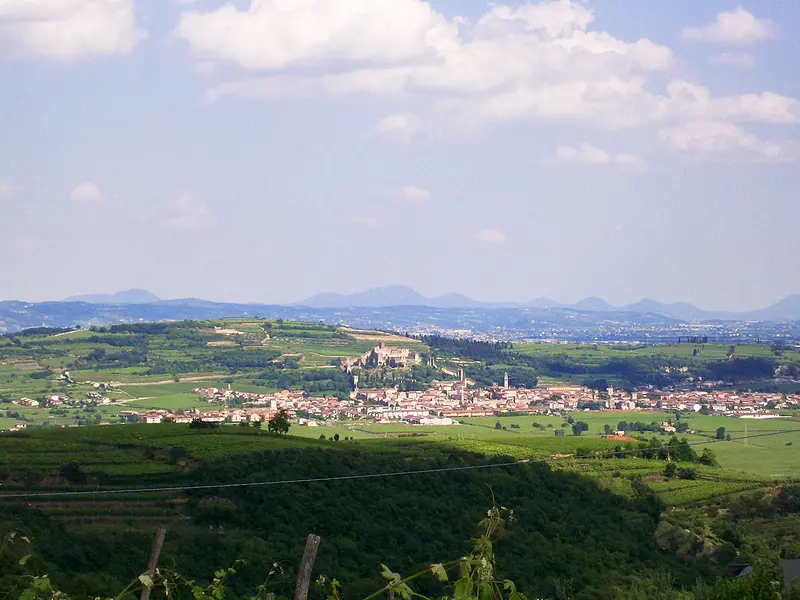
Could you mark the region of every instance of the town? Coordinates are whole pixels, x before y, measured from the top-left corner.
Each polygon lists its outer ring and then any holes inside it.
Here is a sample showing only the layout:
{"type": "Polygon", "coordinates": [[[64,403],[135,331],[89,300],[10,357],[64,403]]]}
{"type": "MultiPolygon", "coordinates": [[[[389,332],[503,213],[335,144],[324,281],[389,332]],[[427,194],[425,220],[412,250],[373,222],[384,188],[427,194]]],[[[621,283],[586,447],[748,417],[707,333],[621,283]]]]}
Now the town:
{"type": "MultiPolygon", "coordinates": [[[[358,376],[354,375],[355,390],[345,399],[329,396],[311,396],[301,390],[286,390],[270,393],[239,392],[233,388],[197,387],[191,393],[208,404],[208,409],[174,410],[119,410],[122,421],[155,424],[164,422],[189,423],[196,421],[210,423],[253,424],[267,422],[280,411],[285,411],[296,425],[314,427],[337,422],[401,423],[420,426],[453,425],[468,418],[511,415],[559,415],[579,411],[658,411],[691,412],[746,418],[770,418],[778,416],[776,411],[800,407],[800,394],[763,393],[759,392],[743,393],[715,389],[712,384],[685,389],[646,389],[630,391],[617,390],[612,386],[603,391],[572,385],[550,385],[531,389],[510,386],[507,372],[501,386],[478,386],[459,369],[454,380],[434,381],[426,391],[399,391],[396,386],[380,389],[362,389],[358,387],[358,376]]],[[[39,400],[21,398],[14,403],[21,406],[44,409],[81,408],[115,403],[103,393],[114,390],[112,384],[95,384],[98,391],[87,393],[85,401],[58,394],[39,400]]],[[[392,350],[391,361],[409,360],[410,353],[392,350]]],[[[675,431],[666,423],[662,428],[669,433],[675,431]]],[[[21,422],[11,429],[25,428],[21,422]]]]}

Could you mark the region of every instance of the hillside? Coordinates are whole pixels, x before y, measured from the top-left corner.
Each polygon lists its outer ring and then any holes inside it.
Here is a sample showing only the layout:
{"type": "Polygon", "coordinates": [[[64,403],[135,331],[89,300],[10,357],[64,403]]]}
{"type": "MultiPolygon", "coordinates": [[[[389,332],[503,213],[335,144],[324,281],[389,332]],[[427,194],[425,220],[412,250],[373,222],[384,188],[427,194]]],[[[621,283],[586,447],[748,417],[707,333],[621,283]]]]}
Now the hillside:
{"type": "MultiPolygon", "coordinates": [[[[271,592],[290,597],[297,563],[307,533],[317,533],[323,540],[314,570],[341,580],[344,598],[362,598],[381,586],[380,564],[410,574],[430,562],[463,556],[479,521],[493,502],[514,510],[515,520],[496,546],[500,577],[513,579],[529,597],[588,599],[642,598],[619,595],[633,586],[645,590],[652,580],[692,586],[700,579],[711,583],[740,552],[755,552],[768,561],[791,547],[784,534],[800,530],[789,504],[771,507],[775,484],[699,464],[697,481],[661,477],[665,462],[640,458],[548,459],[550,452],[564,453],[568,447],[511,439],[506,444],[466,445],[454,438],[431,441],[408,439],[340,441],[271,436],[250,428],[193,429],[182,425],[132,425],[124,427],[34,431],[20,437],[0,436],[3,488],[0,498],[0,535],[15,529],[33,538],[34,552],[60,588],[74,595],[113,595],[144,568],[153,531],[159,524],[169,527],[161,564],[201,581],[215,570],[245,559],[230,583],[231,598],[247,598],[277,561],[282,571],[271,582],[271,592]],[[543,461],[492,467],[535,455],[546,449],[543,461]],[[765,486],[771,496],[742,496],[741,491],[765,486]],[[152,489],[129,494],[101,493],[97,490],[152,489]],[[274,484],[215,489],[219,485],[273,482],[274,484]],[[45,491],[45,497],[3,498],[10,494],[33,494],[45,491]],[[57,491],[89,491],[85,496],[58,496],[57,491]],[[751,511],[747,526],[736,523],[744,511],[751,511]],[[781,525],[779,532],[763,525],[764,518],[781,525]],[[727,541],[736,533],[738,547],[727,541]],[[379,477],[400,471],[405,475],[379,477]],[[183,490],[197,484],[204,489],[183,490]]],[[[13,584],[22,568],[10,555],[0,555],[0,592],[13,584]]],[[[432,580],[419,581],[418,590],[435,595],[442,588],[432,580]]],[[[585,448],[601,442],[583,439],[585,448]]]]}
{"type": "MultiPolygon", "coordinates": [[[[290,572],[309,531],[324,537],[318,560],[318,571],[337,576],[344,584],[345,597],[360,597],[380,585],[380,563],[411,573],[435,555],[443,558],[460,556],[492,498],[515,509],[518,521],[498,547],[503,577],[512,577],[533,594],[554,594],[559,581],[571,580],[578,598],[609,597],[614,586],[658,568],[669,569],[688,584],[707,569],[699,563],[690,567],[659,551],[653,540],[658,515],[644,491],[629,490],[624,497],[598,487],[592,480],[569,472],[554,471],[543,465],[523,465],[482,470],[433,473],[376,479],[198,492],[75,499],[45,498],[28,506],[0,499],[4,528],[19,528],[32,535],[43,560],[63,567],[52,575],[67,590],[79,594],[87,585],[105,590],[128,581],[146,560],[144,554],[154,525],[163,521],[170,525],[163,563],[173,564],[188,576],[201,577],[239,557],[249,561],[236,583],[240,590],[258,585],[274,560],[290,572]],[[76,563],[68,558],[78,548],[83,558],[76,563]]],[[[319,442],[219,431],[190,436],[185,428],[166,427],[164,434],[152,438],[141,426],[128,428],[124,438],[115,440],[109,429],[88,437],[62,432],[84,446],[81,470],[92,482],[111,487],[207,484],[249,481],[264,481],[451,468],[510,460],[482,456],[444,446],[319,442]],[[145,464],[170,466],[169,451],[179,443],[191,453],[171,466],[171,475],[153,473],[142,479],[136,463],[92,467],[92,457],[117,447],[118,461],[138,455],[145,464]],[[256,454],[236,454],[198,461],[191,457],[229,436],[259,443],[264,450],[256,454]]],[[[27,447],[43,449],[57,438],[53,432],[24,440],[27,447]]],[[[3,456],[8,459],[9,447],[3,446],[3,456]]]]}

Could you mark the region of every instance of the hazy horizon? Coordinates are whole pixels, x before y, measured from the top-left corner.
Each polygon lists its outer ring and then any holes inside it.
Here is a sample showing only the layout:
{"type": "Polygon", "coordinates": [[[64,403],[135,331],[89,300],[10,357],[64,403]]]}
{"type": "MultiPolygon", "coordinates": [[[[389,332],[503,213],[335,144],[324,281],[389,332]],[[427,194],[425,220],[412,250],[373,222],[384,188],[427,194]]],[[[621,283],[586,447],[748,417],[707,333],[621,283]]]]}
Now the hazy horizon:
{"type": "MultiPolygon", "coordinates": [[[[285,302],[266,302],[246,300],[230,300],[189,294],[182,296],[164,296],[156,293],[152,290],[140,288],[130,288],[119,290],[82,293],[63,298],[49,298],[41,300],[30,300],[14,298],[0,298],[0,301],[20,301],[33,302],[68,301],[93,296],[109,296],[119,293],[139,291],[149,293],[157,297],[160,301],[194,299],[223,303],[227,302],[245,304],[286,305],[298,305],[319,295],[337,295],[346,296],[388,288],[405,288],[429,299],[436,299],[440,297],[451,295],[461,295],[473,301],[489,304],[510,304],[522,305],[545,298],[565,306],[576,304],[582,301],[597,298],[608,302],[616,307],[623,307],[643,301],[653,301],[665,304],[678,303],[688,303],[702,310],[736,313],[741,312],[748,312],[724,308],[711,309],[685,300],[679,300],[667,302],[660,299],[644,296],[628,302],[620,303],[611,302],[606,298],[597,294],[593,294],[568,301],[548,296],[540,296],[517,300],[510,299],[488,300],[473,296],[454,290],[440,294],[427,294],[415,288],[401,284],[392,284],[388,285],[342,292],[332,291],[320,291],[305,297],[285,302]]],[[[789,297],[798,294],[789,294],[772,302],[748,310],[756,310],[769,307],[789,297]]]]}
{"type": "Polygon", "coordinates": [[[596,295],[617,306],[651,298],[662,303],[688,302],[706,310],[746,311],[765,307],[800,291],[800,246],[796,233],[800,151],[799,4],[773,0],[643,3],[604,0],[488,3],[409,0],[311,0],[289,9],[280,0],[80,0],[21,3],[0,0],[0,253],[3,270],[0,299],[38,301],[140,288],[164,298],[195,297],[218,301],[291,304],[321,292],[353,293],[377,286],[406,285],[429,297],[456,292],[484,302],[526,302],[542,296],[569,304],[596,295]]]}

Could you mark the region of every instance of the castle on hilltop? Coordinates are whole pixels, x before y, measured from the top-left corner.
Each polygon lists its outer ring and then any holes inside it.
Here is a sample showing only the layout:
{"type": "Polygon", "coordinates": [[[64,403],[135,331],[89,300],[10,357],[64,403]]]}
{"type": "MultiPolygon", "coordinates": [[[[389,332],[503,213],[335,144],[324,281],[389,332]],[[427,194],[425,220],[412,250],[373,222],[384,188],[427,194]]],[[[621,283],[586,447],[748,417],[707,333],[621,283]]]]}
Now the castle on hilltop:
{"type": "Polygon", "coordinates": [[[419,364],[421,360],[420,356],[415,352],[407,348],[394,346],[387,346],[381,341],[378,346],[356,358],[343,360],[343,365],[348,372],[353,368],[357,367],[374,368],[379,366],[402,367],[406,367],[419,364]]]}

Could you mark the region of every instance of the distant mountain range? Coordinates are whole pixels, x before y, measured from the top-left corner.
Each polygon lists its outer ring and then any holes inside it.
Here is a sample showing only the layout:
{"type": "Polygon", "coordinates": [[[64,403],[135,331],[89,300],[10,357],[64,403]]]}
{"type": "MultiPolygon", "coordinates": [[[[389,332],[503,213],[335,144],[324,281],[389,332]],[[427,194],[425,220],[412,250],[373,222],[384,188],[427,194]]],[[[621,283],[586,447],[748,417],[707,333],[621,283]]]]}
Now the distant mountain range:
{"type": "MultiPolygon", "coordinates": [[[[655,327],[685,333],[685,324],[690,323],[713,332],[719,323],[727,322],[726,329],[732,331],[751,330],[754,321],[759,331],[765,329],[759,323],[798,321],[788,326],[793,331],[800,327],[800,295],[790,296],[767,308],[743,313],[706,311],[687,303],[667,304],[645,299],[633,304],[616,307],[598,297],[590,297],[573,304],[564,304],[548,298],[538,298],[526,303],[491,303],[478,301],[460,294],[427,297],[408,287],[390,286],[369,289],[355,294],[319,294],[293,305],[273,305],[212,302],[194,298],[163,300],[148,291],[135,289],[116,293],[75,296],[63,301],[34,303],[15,301],[0,301],[0,333],[41,326],[59,327],[99,325],[117,323],[250,316],[318,321],[357,326],[407,330],[427,326],[492,332],[496,328],[531,332],[531,336],[550,336],[553,329],[585,328],[583,335],[593,327],[599,327],[597,335],[605,336],[619,328],[643,328],[650,340],[655,327]]],[[[774,336],[786,331],[786,324],[766,327],[774,336]]]]}
{"type": "Polygon", "coordinates": [[[706,311],[686,302],[672,303],[662,303],[648,298],[629,305],[615,306],[596,296],[589,297],[573,304],[566,304],[544,297],[525,303],[488,303],[475,300],[461,294],[450,294],[434,297],[427,297],[407,286],[387,286],[373,288],[353,294],[324,293],[315,295],[300,302],[296,305],[312,308],[380,308],[399,306],[426,306],[436,308],[495,308],[568,309],[593,312],[626,312],[642,314],[654,314],[684,321],[735,320],[762,320],[767,321],[800,320],[800,293],[790,296],[767,308],[741,313],[721,311],[706,311]]]}
{"type": "Polygon", "coordinates": [[[146,290],[138,289],[131,289],[110,294],[92,294],[75,296],[64,299],[64,302],[85,302],[93,304],[145,304],[157,302],[161,299],[146,290]]]}
{"type": "Polygon", "coordinates": [[[426,297],[410,287],[398,286],[377,287],[351,294],[324,293],[315,295],[296,304],[312,308],[376,307],[405,306],[427,306],[435,308],[472,308],[492,306],[455,293],[436,297],[426,297]]]}

